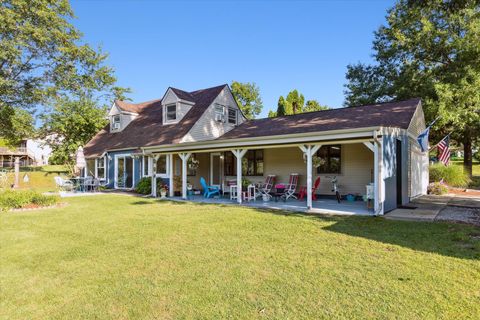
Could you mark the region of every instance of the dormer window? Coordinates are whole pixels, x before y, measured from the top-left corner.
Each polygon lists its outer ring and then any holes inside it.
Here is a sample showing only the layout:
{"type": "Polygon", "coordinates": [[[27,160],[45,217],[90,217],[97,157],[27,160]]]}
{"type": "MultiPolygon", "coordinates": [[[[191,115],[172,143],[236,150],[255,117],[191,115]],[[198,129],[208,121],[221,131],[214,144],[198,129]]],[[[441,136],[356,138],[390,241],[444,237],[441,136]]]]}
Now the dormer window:
{"type": "Polygon", "coordinates": [[[177,110],[176,104],[170,104],[165,107],[166,119],[166,121],[175,121],[177,116],[176,108],[177,110]]]}
{"type": "Polygon", "coordinates": [[[237,109],[233,108],[234,107],[229,107],[228,110],[228,123],[231,124],[236,125],[237,123],[237,109]]]}
{"type": "Polygon", "coordinates": [[[118,130],[120,129],[121,121],[120,115],[116,115],[112,117],[112,129],[114,130],[118,130]]]}

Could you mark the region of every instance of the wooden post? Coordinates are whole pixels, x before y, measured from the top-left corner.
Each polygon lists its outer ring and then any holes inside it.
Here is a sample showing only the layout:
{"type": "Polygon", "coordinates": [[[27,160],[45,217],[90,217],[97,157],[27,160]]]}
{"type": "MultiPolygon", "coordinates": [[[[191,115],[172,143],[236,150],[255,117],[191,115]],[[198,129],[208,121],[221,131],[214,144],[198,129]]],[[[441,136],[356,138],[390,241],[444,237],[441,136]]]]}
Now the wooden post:
{"type": "Polygon", "coordinates": [[[174,187],[173,182],[174,178],[173,171],[173,154],[168,154],[168,160],[167,158],[168,163],[169,185],[169,196],[172,197],[174,196],[174,187]]]}
{"type": "Polygon", "coordinates": [[[20,168],[20,157],[16,156],[18,157],[15,157],[15,167],[14,172],[15,170],[14,183],[13,188],[19,188],[19,184],[20,168]]]}
{"type": "Polygon", "coordinates": [[[312,159],[313,155],[317,152],[321,145],[307,145],[305,146],[300,146],[300,148],[304,153],[306,158],[307,174],[307,210],[311,210],[313,206],[312,196],[312,192],[313,182],[312,184],[313,176],[313,166],[312,159]]]}
{"type": "Polygon", "coordinates": [[[183,199],[187,199],[187,162],[191,155],[191,153],[180,153],[179,155],[182,161],[182,197],[183,199]]]}
{"type": "Polygon", "coordinates": [[[158,160],[159,156],[157,155],[152,157],[151,158],[151,166],[152,182],[151,186],[152,196],[156,198],[157,197],[156,178],[156,161],[158,160]]]}
{"type": "Polygon", "coordinates": [[[242,159],[248,150],[246,149],[235,149],[231,151],[236,158],[237,162],[237,201],[240,205],[242,202],[242,159]]]}

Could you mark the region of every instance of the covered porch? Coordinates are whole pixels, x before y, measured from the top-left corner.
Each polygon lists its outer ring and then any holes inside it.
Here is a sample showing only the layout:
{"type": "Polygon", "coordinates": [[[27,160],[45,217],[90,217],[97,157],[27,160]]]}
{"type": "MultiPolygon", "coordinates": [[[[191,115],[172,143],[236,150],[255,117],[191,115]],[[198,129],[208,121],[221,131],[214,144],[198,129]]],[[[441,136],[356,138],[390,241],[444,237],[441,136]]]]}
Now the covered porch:
{"type": "Polygon", "coordinates": [[[157,196],[157,179],[163,179],[168,185],[168,195],[170,199],[205,203],[236,204],[260,208],[289,210],[303,212],[341,214],[372,215],[383,215],[381,199],[382,180],[381,175],[382,140],[370,131],[369,136],[364,136],[353,139],[334,139],[322,140],[317,135],[316,140],[305,143],[282,143],[268,144],[263,141],[257,141],[244,146],[237,145],[233,147],[212,145],[211,141],[203,146],[198,143],[194,147],[187,144],[172,146],[170,150],[144,149],[144,156],[152,158],[154,163],[159,158],[168,170],[160,175],[153,172],[152,179],[152,196],[157,196]],[[232,187],[238,190],[246,190],[248,185],[261,186],[270,175],[275,176],[275,184],[287,184],[292,174],[298,174],[294,194],[285,201],[272,198],[266,200],[257,195],[254,199],[241,196],[231,197],[232,187]],[[339,204],[335,199],[331,180],[336,176],[342,199],[339,204]],[[205,187],[201,182],[202,177],[208,187],[218,188],[219,192],[207,198],[203,196],[205,187]],[[367,196],[367,185],[372,188],[371,201],[364,201],[367,196]],[[315,157],[324,159],[322,165],[314,166],[315,157]],[[297,199],[302,188],[306,192],[302,200],[297,199]],[[318,179],[319,183],[318,188],[313,187],[318,179]],[[346,195],[350,195],[350,201],[346,200],[346,195]]]}

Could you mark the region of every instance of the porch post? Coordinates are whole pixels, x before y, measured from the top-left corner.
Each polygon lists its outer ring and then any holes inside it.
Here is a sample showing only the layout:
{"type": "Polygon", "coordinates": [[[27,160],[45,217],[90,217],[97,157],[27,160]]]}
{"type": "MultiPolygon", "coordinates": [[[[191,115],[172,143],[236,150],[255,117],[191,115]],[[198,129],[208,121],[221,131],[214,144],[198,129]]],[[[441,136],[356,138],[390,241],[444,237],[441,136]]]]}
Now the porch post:
{"type": "Polygon", "coordinates": [[[311,210],[313,206],[312,201],[312,189],[313,185],[312,181],[313,173],[313,166],[312,159],[313,155],[317,152],[321,145],[306,145],[304,146],[300,146],[300,149],[303,151],[306,158],[307,172],[307,210],[311,210]]]}
{"type": "Polygon", "coordinates": [[[237,200],[240,205],[242,202],[242,159],[248,150],[246,149],[235,149],[231,151],[236,158],[237,162],[237,200]]]}
{"type": "Polygon", "coordinates": [[[173,187],[174,189],[173,182],[173,176],[174,178],[173,171],[173,154],[168,154],[168,158],[167,159],[168,163],[168,167],[169,173],[168,171],[169,177],[169,197],[173,197],[174,196],[174,192],[173,187]]]}
{"type": "Polygon", "coordinates": [[[374,198],[375,196],[374,203],[374,211],[375,215],[384,215],[384,209],[383,205],[384,199],[384,184],[382,176],[382,165],[383,161],[382,150],[382,144],[379,140],[373,143],[374,147],[374,198]]]}
{"type": "Polygon", "coordinates": [[[157,197],[156,175],[156,161],[157,161],[159,157],[158,155],[151,157],[151,170],[152,178],[151,187],[152,195],[153,197],[157,197]]]}
{"type": "Polygon", "coordinates": [[[182,161],[182,197],[183,199],[187,199],[187,162],[191,155],[191,153],[180,153],[179,155],[182,161]]]}

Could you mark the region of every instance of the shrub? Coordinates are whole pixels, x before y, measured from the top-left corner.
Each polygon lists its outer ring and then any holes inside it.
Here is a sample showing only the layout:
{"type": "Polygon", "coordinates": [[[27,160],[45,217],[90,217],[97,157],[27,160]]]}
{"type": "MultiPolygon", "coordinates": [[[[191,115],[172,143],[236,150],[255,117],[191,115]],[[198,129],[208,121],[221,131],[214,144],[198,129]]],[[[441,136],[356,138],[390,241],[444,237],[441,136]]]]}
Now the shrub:
{"type": "Polygon", "coordinates": [[[12,209],[22,208],[32,204],[40,206],[50,206],[55,204],[59,202],[59,197],[51,195],[44,195],[38,192],[30,190],[7,190],[0,193],[0,211],[6,211],[12,209]]]}
{"type": "Polygon", "coordinates": [[[448,188],[444,183],[438,182],[434,182],[429,184],[427,190],[428,194],[440,195],[445,194],[448,192],[448,188]]]}
{"type": "Polygon", "coordinates": [[[141,179],[140,180],[136,187],[136,191],[137,193],[146,195],[151,194],[151,178],[145,177],[141,179]]]}
{"type": "Polygon", "coordinates": [[[438,163],[430,166],[430,182],[439,182],[443,180],[448,185],[455,187],[467,187],[470,182],[470,178],[469,178],[467,173],[465,173],[462,166],[453,164],[448,166],[438,163]]]}

